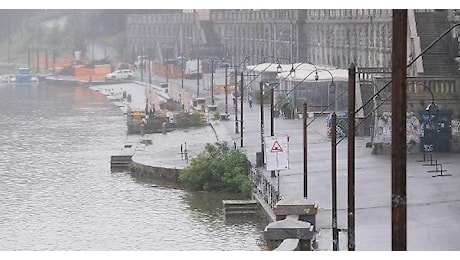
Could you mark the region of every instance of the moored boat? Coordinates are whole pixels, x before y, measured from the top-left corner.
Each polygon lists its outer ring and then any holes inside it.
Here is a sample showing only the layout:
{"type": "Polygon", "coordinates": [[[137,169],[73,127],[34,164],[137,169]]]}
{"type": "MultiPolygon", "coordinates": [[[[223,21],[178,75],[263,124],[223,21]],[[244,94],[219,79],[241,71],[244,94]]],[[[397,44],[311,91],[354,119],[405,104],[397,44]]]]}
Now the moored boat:
{"type": "Polygon", "coordinates": [[[15,75],[15,80],[13,80],[17,83],[27,83],[38,82],[38,78],[34,75],[33,75],[31,70],[29,68],[25,67],[20,67],[22,68],[19,68],[17,73],[15,75]]]}

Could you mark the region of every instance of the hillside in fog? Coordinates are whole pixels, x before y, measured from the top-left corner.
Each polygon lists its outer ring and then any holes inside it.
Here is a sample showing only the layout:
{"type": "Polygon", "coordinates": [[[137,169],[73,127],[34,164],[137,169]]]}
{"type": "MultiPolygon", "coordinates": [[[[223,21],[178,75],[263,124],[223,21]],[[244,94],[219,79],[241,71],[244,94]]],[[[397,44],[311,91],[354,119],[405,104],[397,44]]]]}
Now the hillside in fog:
{"type": "Polygon", "coordinates": [[[70,10],[10,9],[2,9],[0,13],[0,62],[20,64],[27,61],[28,50],[47,50],[50,54],[53,50],[59,57],[72,57],[74,51],[80,50],[82,55],[94,59],[122,59],[118,55],[126,46],[126,15],[159,12],[177,12],[181,10],[144,10],[128,9],[92,10],[74,9],[70,10]]]}

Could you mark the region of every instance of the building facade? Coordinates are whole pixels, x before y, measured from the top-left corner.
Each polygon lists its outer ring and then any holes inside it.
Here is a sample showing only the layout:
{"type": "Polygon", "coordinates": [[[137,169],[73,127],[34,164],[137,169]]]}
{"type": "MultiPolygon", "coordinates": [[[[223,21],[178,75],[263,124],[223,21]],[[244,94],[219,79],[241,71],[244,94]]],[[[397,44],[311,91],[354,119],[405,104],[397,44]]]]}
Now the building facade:
{"type": "MultiPolygon", "coordinates": [[[[292,63],[308,63],[331,68],[347,69],[353,62],[357,68],[358,78],[357,82],[363,103],[370,99],[374,99],[375,92],[386,85],[382,96],[388,96],[391,92],[391,85],[386,84],[391,78],[392,32],[392,9],[329,9],[235,10],[230,9],[218,10],[185,10],[181,13],[141,15],[128,15],[127,20],[128,47],[133,51],[133,58],[139,55],[148,53],[151,59],[160,63],[182,56],[186,59],[212,59],[230,64],[233,68],[244,69],[248,65],[274,62],[287,64],[292,63]]],[[[408,85],[408,109],[435,98],[440,107],[452,109],[454,118],[460,116],[460,76],[459,72],[460,56],[459,50],[460,42],[460,14],[455,10],[408,10],[408,74],[412,83],[408,85]]],[[[301,100],[307,100],[308,86],[301,86],[304,91],[294,94],[301,100]]],[[[369,116],[373,113],[374,105],[371,101],[364,109],[364,115],[369,116]]],[[[381,106],[378,113],[382,114],[390,109],[389,103],[381,106]]],[[[369,128],[373,123],[370,116],[363,129],[369,128]]]]}

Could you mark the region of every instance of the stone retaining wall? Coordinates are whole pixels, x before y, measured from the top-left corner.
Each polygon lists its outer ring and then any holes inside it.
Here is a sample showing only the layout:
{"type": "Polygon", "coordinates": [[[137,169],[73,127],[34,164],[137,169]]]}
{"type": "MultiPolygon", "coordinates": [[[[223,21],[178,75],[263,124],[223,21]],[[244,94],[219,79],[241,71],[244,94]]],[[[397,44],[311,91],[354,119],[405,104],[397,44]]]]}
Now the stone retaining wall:
{"type": "Polygon", "coordinates": [[[178,180],[180,169],[168,168],[151,166],[147,165],[144,165],[133,161],[130,166],[130,170],[131,174],[135,177],[146,178],[144,177],[154,178],[171,181],[172,182],[176,183],[178,180]]]}

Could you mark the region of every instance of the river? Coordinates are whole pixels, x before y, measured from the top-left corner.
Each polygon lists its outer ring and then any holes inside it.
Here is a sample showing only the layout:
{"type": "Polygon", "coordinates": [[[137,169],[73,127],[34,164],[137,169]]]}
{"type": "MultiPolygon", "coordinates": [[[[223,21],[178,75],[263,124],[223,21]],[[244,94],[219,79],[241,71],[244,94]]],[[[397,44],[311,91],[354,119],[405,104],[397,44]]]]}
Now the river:
{"type": "Polygon", "coordinates": [[[219,251],[255,251],[264,250],[263,235],[264,223],[259,220],[231,223],[225,222],[221,209],[222,199],[229,199],[224,195],[193,193],[176,188],[172,185],[157,184],[150,180],[135,179],[127,172],[110,172],[110,156],[118,151],[123,145],[126,134],[125,115],[101,94],[82,86],[70,86],[40,83],[35,85],[0,84],[0,126],[1,132],[0,153],[2,157],[0,161],[0,251],[25,250],[41,251],[146,250],[190,251],[194,250],[219,251]]]}

